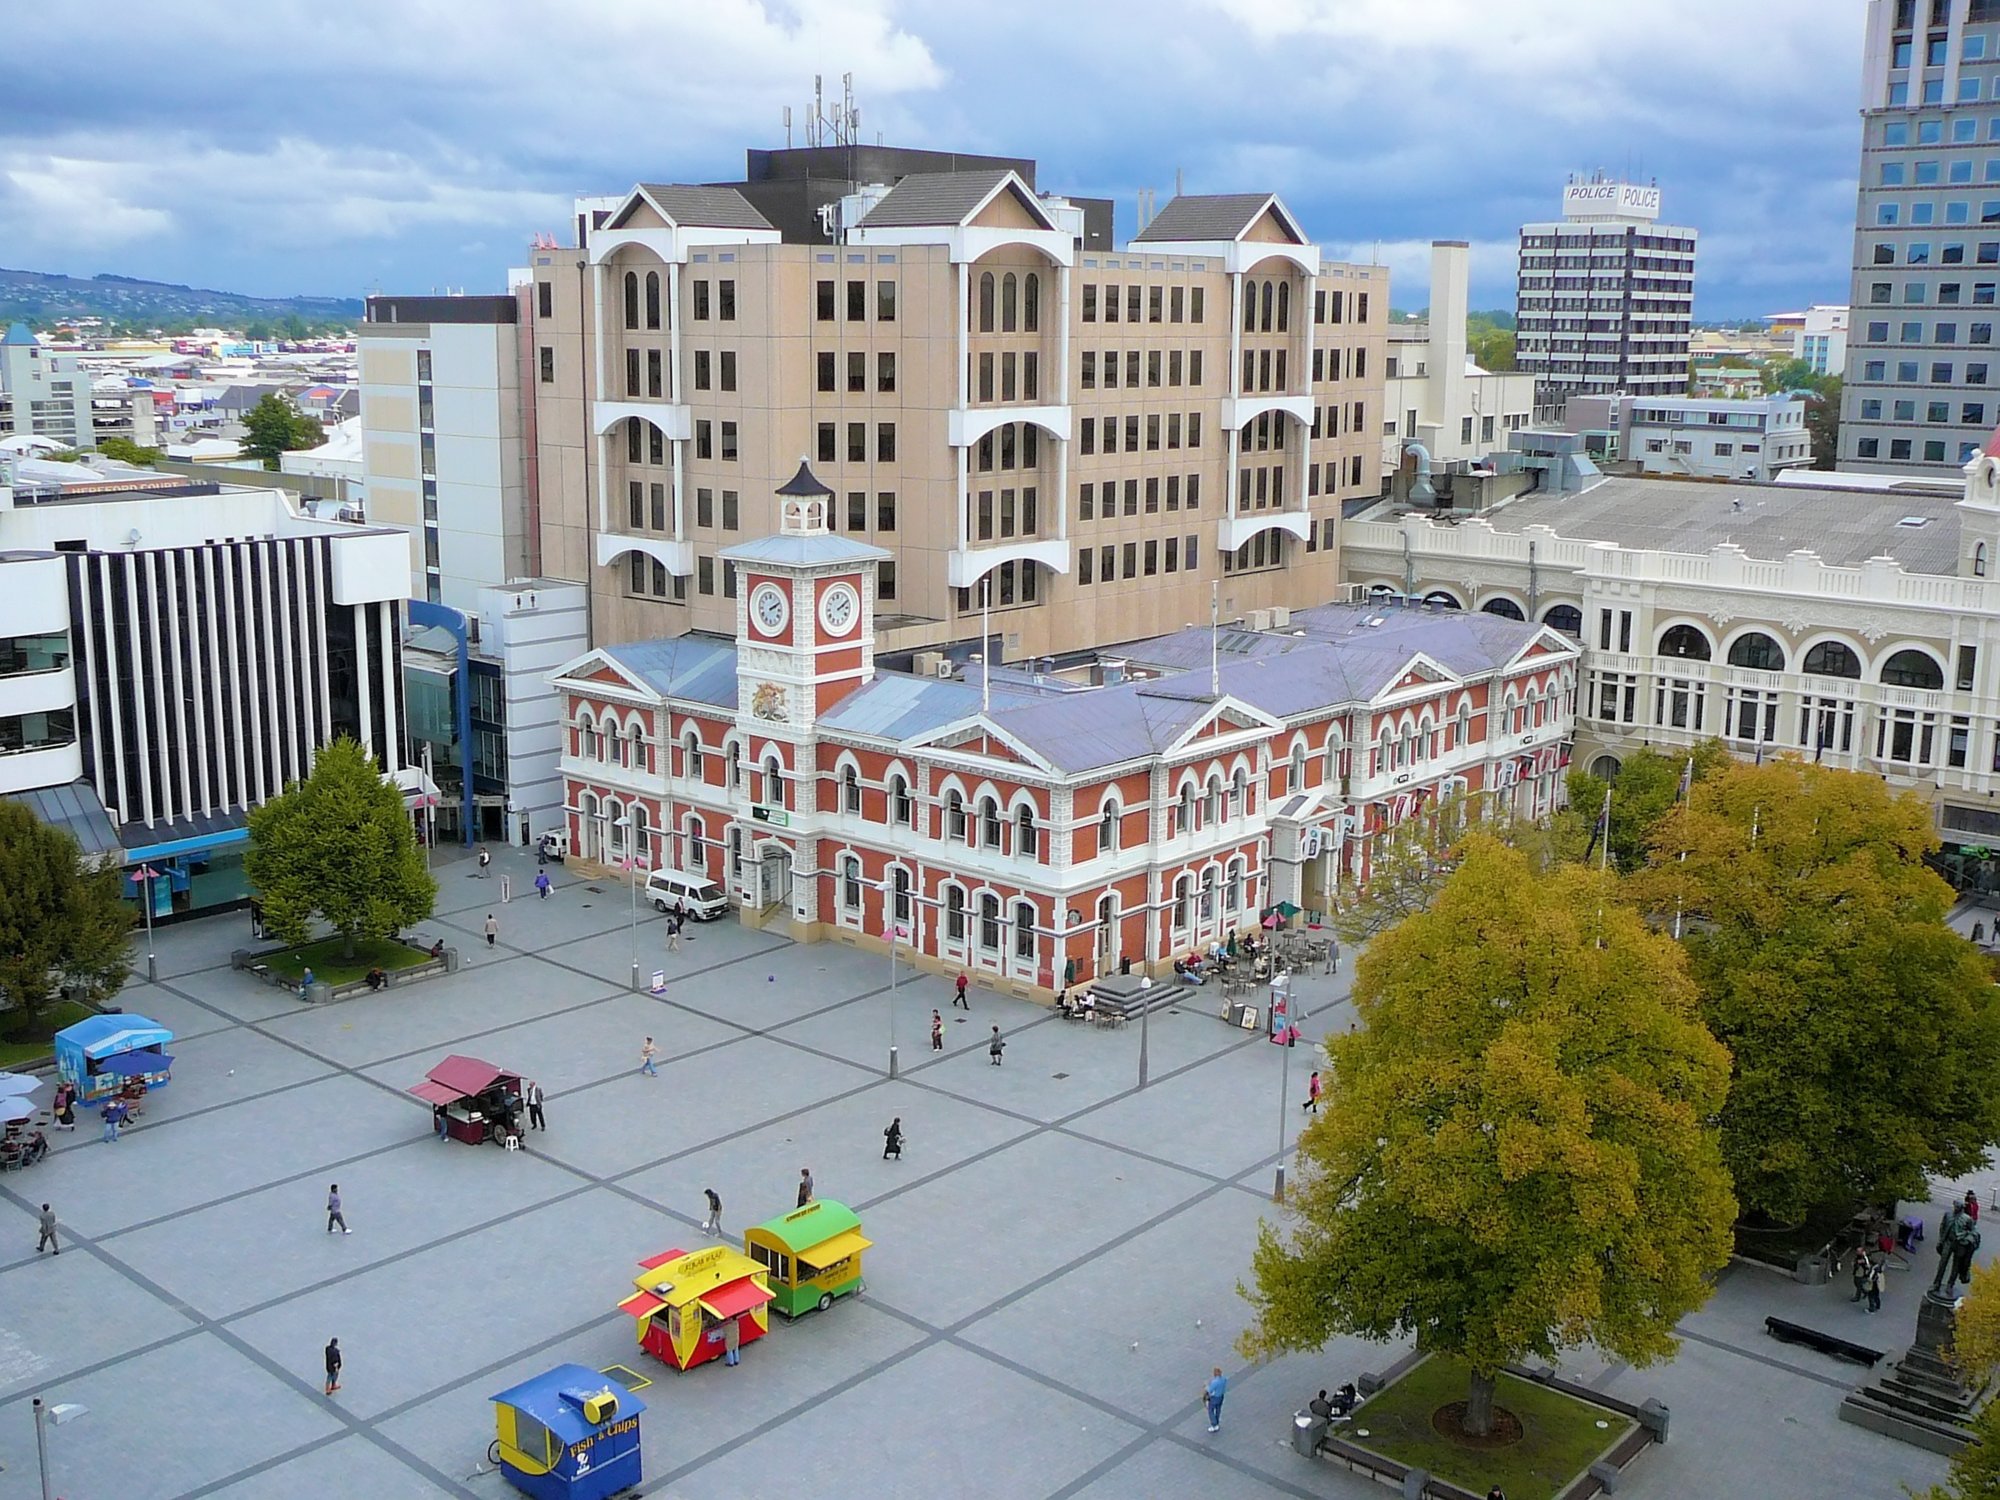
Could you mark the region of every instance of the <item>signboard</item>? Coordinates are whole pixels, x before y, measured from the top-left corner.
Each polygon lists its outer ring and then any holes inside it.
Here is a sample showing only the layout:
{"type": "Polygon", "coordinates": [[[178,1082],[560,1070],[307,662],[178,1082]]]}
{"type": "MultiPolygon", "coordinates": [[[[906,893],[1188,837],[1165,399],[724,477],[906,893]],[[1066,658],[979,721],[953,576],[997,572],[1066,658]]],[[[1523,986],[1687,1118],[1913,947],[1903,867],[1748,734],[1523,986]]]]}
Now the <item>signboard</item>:
{"type": "Polygon", "coordinates": [[[1589,182],[1568,184],[1563,193],[1563,213],[1568,218],[1613,217],[1657,220],[1660,212],[1660,190],[1656,187],[1645,187],[1613,182],[1589,182]]]}
{"type": "Polygon", "coordinates": [[[667,978],[664,971],[655,970],[651,973],[650,990],[653,995],[663,995],[667,978]]]}
{"type": "Polygon", "coordinates": [[[787,811],[754,804],[752,808],[753,821],[763,822],[778,827],[789,827],[789,815],[787,811]]]}

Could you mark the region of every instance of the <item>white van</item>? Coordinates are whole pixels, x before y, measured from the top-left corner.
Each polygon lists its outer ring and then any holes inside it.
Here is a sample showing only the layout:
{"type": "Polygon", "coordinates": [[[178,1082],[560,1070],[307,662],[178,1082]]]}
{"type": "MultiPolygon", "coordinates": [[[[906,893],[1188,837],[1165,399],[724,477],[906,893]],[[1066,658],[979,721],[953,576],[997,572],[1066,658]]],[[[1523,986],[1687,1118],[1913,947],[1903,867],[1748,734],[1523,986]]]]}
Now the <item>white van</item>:
{"type": "Polygon", "coordinates": [[[674,869],[664,868],[650,872],[646,884],[646,896],[658,912],[666,913],[677,904],[684,906],[689,916],[695,920],[708,921],[725,915],[729,909],[728,900],[720,888],[706,876],[685,873],[674,869]]]}

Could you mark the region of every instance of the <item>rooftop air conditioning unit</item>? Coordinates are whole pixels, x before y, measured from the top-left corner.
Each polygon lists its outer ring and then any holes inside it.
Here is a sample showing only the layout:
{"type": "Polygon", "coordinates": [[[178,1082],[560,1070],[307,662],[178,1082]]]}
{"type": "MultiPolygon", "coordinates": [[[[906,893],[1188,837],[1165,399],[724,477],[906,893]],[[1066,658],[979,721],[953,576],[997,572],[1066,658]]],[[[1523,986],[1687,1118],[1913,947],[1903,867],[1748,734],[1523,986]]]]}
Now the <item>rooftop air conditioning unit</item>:
{"type": "Polygon", "coordinates": [[[940,677],[947,678],[952,676],[949,659],[944,653],[935,651],[918,652],[914,661],[916,675],[927,677],[940,677]]]}
{"type": "Polygon", "coordinates": [[[950,680],[956,675],[954,665],[950,658],[940,653],[933,665],[933,675],[937,678],[943,680],[950,680]]]}
{"type": "Polygon", "coordinates": [[[1271,630],[1273,622],[1273,612],[1268,609],[1254,609],[1248,612],[1247,627],[1250,631],[1261,632],[1271,630]]]}
{"type": "Polygon", "coordinates": [[[1281,606],[1274,606],[1270,612],[1273,628],[1283,628],[1289,626],[1292,612],[1289,607],[1281,606]]]}

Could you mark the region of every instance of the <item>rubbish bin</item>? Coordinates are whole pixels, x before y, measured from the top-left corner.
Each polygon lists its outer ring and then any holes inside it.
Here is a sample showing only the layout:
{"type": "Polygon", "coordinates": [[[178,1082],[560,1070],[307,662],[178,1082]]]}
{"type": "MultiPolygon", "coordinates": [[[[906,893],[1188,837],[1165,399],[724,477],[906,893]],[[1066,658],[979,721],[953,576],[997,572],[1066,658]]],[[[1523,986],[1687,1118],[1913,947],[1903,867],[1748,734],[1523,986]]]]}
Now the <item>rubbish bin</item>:
{"type": "Polygon", "coordinates": [[[1327,1419],[1316,1416],[1307,1411],[1300,1411],[1295,1414],[1293,1444],[1297,1452],[1306,1457],[1315,1457],[1329,1427],[1327,1419]]]}

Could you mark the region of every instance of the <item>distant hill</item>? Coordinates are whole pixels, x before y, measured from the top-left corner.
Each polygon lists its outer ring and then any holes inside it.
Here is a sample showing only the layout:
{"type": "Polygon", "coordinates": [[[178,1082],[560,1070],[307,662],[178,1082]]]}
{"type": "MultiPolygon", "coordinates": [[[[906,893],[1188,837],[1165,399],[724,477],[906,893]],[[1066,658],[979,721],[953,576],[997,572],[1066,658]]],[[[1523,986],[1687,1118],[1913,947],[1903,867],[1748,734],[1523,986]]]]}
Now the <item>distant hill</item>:
{"type": "Polygon", "coordinates": [[[295,316],[310,324],[359,325],[365,309],[361,299],[324,297],[257,298],[229,292],[102,274],[88,279],[0,268],[0,326],[18,320],[42,329],[67,319],[98,316],[126,328],[216,326],[240,328],[253,321],[272,322],[295,316]]]}

